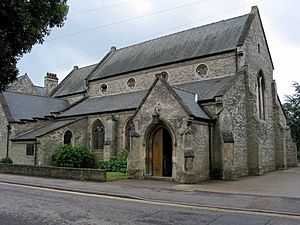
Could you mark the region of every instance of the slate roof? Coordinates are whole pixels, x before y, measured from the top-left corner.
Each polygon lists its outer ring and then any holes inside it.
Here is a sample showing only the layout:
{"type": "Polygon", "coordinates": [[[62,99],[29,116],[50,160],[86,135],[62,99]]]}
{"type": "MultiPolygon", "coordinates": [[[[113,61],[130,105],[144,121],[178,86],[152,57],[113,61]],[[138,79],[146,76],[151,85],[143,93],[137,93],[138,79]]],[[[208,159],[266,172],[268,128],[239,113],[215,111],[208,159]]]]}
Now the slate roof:
{"type": "Polygon", "coordinates": [[[7,91],[0,94],[2,104],[4,105],[5,111],[8,115],[8,120],[11,122],[17,122],[23,119],[29,120],[35,117],[43,117],[49,115],[53,112],[61,111],[69,105],[67,101],[63,100],[45,97],[25,94],[21,93],[7,91]]]}
{"type": "Polygon", "coordinates": [[[93,64],[95,65],[92,65],[76,69],[73,69],[63,81],[59,84],[57,88],[55,88],[51,94],[52,97],[58,97],[65,96],[73,94],[81,93],[81,92],[85,91],[85,80],[92,71],[97,65],[98,64],[93,64]]]}
{"type": "Polygon", "coordinates": [[[221,77],[207,80],[199,81],[195,81],[176,85],[177,88],[198,94],[198,100],[201,101],[211,100],[215,98],[214,97],[218,96],[222,96],[230,86],[235,78],[236,77],[230,76],[223,76],[225,77],[221,77]]]}
{"type": "Polygon", "coordinates": [[[35,86],[36,90],[37,90],[39,95],[42,96],[44,95],[44,89],[46,88],[39,86],[35,86]]]}
{"type": "Polygon", "coordinates": [[[162,37],[130,46],[115,50],[110,55],[90,76],[89,80],[93,80],[130,72],[162,65],[200,57],[236,49],[235,48],[240,44],[242,38],[245,34],[245,28],[249,15],[249,14],[241,16],[187,30],[162,37]]]}
{"type": "Polygon", "coordinates": [[[209,120],[211,119],[208,115],[198,104],[195,100],[195,94],[190,92],[184,91],[177,88],[173,87],[173,89],[180,98],[187,109],[191,115],[196,117],[197,118],[205,119],[209,120]]]}
{"type": "Polygon", "coordinates": [[[102,97],[88,98],[81,102],[68,109],[58,117],[76,116],[88,114],[92,114],[108,112],[123,110],[132,110],[136,109],[146,94],[148,90],[142,90],[144,91],[139,91],[120,94],[114,95],[104,96],[102,97]]]}
{"type": "MultiPolygon", "coordinates": [[[[148,92],[148,90],[143,90],[141,91],[131,92],[113,95],[104,96],[100,97],[88,98],[68,109],[59,116],[60,118],[76,116],[80,116],[90,114],[98,114],[108,112],[128,110],[135,110],[140,104],[148,92]]],[[[198,100],[212,100],[215,96],[219,96],[224,94],[226,90],[230,85],[233,78],[234,77],[230,76],[219,78],[209,80],[197,81],[178,85],[171,87],[179,97],[181,101],[189,112],[192,115],[198,118],[206,119],[210,119],[203,109],[195,102],[195,93],[199,94],[198,95],[198,100]]]]}
{"type": "Polygon", "coordinates": [[[36,138],[43,135],[60,128],[72,123],[76,121],[77,120],[59,120],[47,125],[43,126],[39,128],[36,128],[32,130],[26,132],[15,136],[10,139],[10,140],[15,141],[32,140],[36,140],[36,138]]]}

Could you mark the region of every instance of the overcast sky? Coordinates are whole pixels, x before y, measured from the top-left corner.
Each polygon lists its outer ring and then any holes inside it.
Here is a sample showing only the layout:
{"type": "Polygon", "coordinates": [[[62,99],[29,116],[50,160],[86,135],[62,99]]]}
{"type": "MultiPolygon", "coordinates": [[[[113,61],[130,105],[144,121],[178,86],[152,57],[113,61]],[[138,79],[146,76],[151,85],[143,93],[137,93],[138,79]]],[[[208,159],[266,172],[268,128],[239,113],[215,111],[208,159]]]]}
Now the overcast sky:
{"type": "Polygon", "coordinates": [[[20,75],[27,73],[36,85],[43,85],[43,78],[47,72],[56,73],[61,81],[72,69],[75,64],[80,67],[96,63],[110,50],[111,46],[122,47],[168,34],[213,22],[249,13],[252,5],[258,5],[275,68],[274,73],[278,88],[279,96],[283,102],[284,95],[293,93],[292,81],[300,82],[298,71],[300,44],[300,1],[294,0],[84,0],[68,0],[69,12],[64,27],[54,29],[42,45],[35,45],[30,53],[24,55],[18,64],[20,75]]]}

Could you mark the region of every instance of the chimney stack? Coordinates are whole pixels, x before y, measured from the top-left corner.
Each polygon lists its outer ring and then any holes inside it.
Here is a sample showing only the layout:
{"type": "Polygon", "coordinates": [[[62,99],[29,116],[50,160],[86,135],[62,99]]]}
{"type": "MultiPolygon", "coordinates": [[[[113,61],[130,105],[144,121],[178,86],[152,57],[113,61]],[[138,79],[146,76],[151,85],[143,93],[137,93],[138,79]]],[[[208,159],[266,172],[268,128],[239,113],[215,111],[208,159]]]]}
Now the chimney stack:
{"type": "Polygon", "coordinates": [[[58,86],[58,79],[56,74],[47,72],[47,73],[44,79],[44,94],[45,96],[49,96],[50,94],[53,90],[55,88],[58,86]]]}

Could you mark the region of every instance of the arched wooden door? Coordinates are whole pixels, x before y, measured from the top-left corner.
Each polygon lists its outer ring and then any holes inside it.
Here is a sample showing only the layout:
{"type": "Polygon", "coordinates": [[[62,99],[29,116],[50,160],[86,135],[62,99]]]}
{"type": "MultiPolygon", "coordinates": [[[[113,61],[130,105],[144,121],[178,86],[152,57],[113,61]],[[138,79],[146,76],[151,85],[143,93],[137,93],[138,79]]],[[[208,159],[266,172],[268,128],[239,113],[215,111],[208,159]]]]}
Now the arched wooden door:
{"type": "Polygon", "coordinates": [[[170,133],[164,128],[162,127],[157,130],[153,136],[152,147],[152,175],[155,176],[172,176],[172,141],[170,133]]]}

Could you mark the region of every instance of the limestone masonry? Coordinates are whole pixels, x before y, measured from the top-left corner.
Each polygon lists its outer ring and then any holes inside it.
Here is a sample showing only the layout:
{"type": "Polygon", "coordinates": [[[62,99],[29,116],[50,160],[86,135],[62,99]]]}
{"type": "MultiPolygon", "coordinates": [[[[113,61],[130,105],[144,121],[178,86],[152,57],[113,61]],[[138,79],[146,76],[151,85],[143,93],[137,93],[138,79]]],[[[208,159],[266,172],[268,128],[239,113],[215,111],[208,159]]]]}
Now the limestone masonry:
{"type": "Polygon", "coordinates": [[[252,7],[252,11],[248,14],[180,32],[119,49],[113,47],[99,63],[81,68],[75,66],[65,79],[59,83],[55,74],[46,73],[44,87],[34,86],[27,75],[22,76],[0,95],[0,158],[10,156],[15,164],[49,166],[51,157],[61,144],[69,144],[75,146],[86,146],[96,153],[98,160],[106,160],[120,153],[125,147],[129,150],[127,174],[130,178],[169,177],[178,183],[195,183],[210,179],[235,179],[242,176],[257,175],[270,171],[297,165],[296,148],[291,136],[273,78],[273,64],[259,13],[257,7],[252,7]]]}

